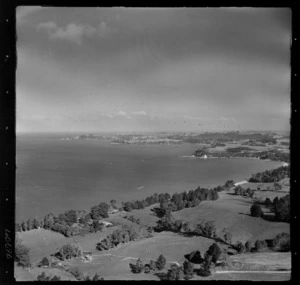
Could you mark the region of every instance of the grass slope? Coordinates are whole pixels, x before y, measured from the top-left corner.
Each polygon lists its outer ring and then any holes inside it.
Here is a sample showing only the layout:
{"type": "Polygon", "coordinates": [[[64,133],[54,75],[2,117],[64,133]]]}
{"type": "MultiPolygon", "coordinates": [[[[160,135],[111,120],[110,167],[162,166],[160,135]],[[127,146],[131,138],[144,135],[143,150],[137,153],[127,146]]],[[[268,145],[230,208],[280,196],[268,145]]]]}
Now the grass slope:
{"type": "Polygon", "coordinates": [[[245,242],[251,240],[273,238],[277,234],[283,232],[289,233],[289,229],[290,227],[288,223],[270,222],[259,218],[255,218],[250,216],[251,199],[247,197],[237,196],[233,194],[233,190],[228,192],[219,192],[219,199],[215,201],[204,201],[194,208],[185,209],[172,213],[176,219],[180,219],[184,221],[188,221],[195,225],[202,219],[208,221],[214,221],[217,228],[217,234],[222,237],[222,229],[227,228],[232,234],[234,242],[238,240],[245,242]]]}

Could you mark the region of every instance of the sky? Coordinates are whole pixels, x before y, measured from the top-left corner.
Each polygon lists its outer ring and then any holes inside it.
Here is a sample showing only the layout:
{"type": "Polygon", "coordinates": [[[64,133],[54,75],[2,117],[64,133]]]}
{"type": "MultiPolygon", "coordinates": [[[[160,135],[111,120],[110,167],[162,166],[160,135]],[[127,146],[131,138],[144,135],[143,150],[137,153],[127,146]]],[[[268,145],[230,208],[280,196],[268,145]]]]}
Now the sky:
{"type": "Polygon", "coordinates": [[[17,82],[16,87],[17,109],[17,132],[134,132],[183,131],[190,132],[244,130],[290,130],[290,76],[291,12],[288,8],[123,8],[76,8],[21,6],[17,10],[17,82]]]}

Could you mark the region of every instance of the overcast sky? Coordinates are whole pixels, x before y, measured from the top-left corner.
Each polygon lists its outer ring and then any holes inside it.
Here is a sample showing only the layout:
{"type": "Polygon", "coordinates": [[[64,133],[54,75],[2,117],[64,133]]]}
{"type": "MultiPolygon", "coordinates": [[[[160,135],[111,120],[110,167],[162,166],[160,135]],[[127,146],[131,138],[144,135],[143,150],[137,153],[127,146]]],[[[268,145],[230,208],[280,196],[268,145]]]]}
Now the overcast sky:
{"type": "Polygon", "coordinates": [[[291,11],[286,8],[179,8],[175,9],[99,8],[61,8],[17,7],[17,51],[18,55],[17,76],[17,132],[42,131],[80,131],[85,132],[118,131],[196,131],[259,130],[289,130],[290,108],[290,65],[291,11]]]}

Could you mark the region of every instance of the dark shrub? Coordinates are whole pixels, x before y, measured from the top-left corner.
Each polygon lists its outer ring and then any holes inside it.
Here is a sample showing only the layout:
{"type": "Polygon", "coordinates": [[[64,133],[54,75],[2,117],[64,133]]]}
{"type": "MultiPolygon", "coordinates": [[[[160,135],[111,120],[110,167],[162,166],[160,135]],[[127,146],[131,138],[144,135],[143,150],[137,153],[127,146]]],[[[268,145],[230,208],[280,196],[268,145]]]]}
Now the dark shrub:
{"type": "Polygon", "coordinates": [[[263,216],[263,212],[260,205],[256,203],[252,205],[250,209],[251,216],[256,217],[261,217],[263,216]]]}

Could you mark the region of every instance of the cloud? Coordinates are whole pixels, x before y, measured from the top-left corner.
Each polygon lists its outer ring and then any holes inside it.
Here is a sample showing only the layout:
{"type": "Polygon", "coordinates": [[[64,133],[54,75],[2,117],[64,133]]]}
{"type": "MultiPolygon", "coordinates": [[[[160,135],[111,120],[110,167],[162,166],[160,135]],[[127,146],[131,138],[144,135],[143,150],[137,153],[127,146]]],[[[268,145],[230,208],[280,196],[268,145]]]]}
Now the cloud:
{"type": "Polygon", "coordinates": [[[127,113],[121,110],[116,113],[116,114],[120,116],[127,116],[127,113]]]}
{"type": "Polygon", "coordinates": [[[36,12],[42,9],[47,9],[47,7],[31,6],[20,6],[16,8],[16,14],[17,22],[20,22],[25,21],[27,16],[36,12]]]}
{"type": "Polygon", "coordinates": [[[144,111],[143,110],[139,111],[133,112],[130,114],[138,116],[141,115],[143,116],[144,114],[144,116],[148,114],[144,111]]]}
{"type": "Polygon", "coordinates": [[[220,122],[221,121],[223,121],[230,122],[228,121],[232,122],[236,122],[236,119],[231,117],[226,117],[223,116],[219,117],[220,122]]]}
{"type": "Polygon", "coordinates": [[[45,30],[48,34],[50,39],[55,40],[57,39],[70,41],[80,45],[82,42],[83,37],[90,37],[88,38],[97,37],[105,37],[114,31],[111,27],[110,27],[103,21],[96,27],[89,25],[85,25],[73,23],[70,23],[65,26],[59,27],[56,23],[49,21],[51,22],[42,22],[37,25],[37,30],[45,30]]]}

